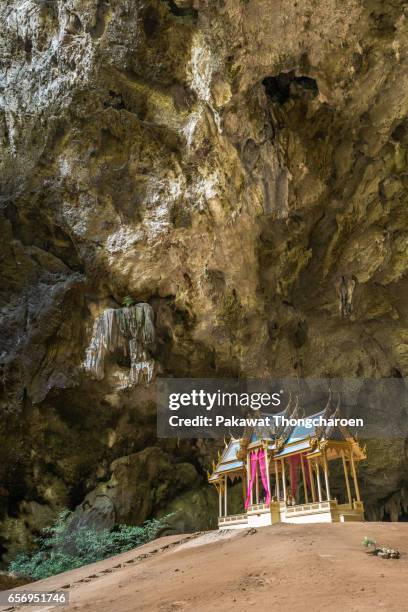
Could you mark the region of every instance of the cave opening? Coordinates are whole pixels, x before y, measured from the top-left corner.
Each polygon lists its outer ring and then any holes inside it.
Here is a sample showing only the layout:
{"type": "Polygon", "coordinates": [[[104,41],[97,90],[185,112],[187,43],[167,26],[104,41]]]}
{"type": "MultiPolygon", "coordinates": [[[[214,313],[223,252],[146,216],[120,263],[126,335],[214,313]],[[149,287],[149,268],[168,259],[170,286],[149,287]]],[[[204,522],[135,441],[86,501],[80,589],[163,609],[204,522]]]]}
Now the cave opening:
{"type": "Polygon", "coordinates": [[[296,76],[294,71],[284,73],[283,72],[275,76],[271,76],[265,77],[262,81],[263,86],[267,97],[274,102],[283,105],[291,98],[299,98],[306,94],[316,98],[319,92],[317,82],[315,79],[305,76],[296,76]]]}

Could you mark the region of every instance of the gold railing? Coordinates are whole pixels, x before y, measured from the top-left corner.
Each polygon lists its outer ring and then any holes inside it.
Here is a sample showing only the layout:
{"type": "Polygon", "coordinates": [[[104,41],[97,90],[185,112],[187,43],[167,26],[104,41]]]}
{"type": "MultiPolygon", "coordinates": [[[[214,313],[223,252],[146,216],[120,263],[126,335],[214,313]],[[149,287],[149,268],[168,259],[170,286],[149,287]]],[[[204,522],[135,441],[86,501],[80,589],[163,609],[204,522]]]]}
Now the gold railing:
{"type": "Polygon", "coordinates": [[[354,506],[349,503],[344,503],[342,504],[338,504],[338,509],[341,510],[352,510],[354,506]]]}

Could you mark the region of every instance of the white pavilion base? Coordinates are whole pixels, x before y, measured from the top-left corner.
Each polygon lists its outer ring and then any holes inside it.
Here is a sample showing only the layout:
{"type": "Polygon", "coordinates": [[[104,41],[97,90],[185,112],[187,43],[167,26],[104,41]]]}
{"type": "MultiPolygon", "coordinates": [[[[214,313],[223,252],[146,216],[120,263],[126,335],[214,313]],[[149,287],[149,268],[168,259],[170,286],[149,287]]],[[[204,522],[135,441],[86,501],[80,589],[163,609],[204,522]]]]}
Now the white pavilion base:
{"type": "Polygon", "coordinates": [[[238,515],[234,515],[223,517],[219,517],[218,522],[219,529],[234,529],[247,528],[248,524],[247,514],[242,514],[238,515]]]}
{"type": "Polygon", "coordinates": [[[287,506],[282,502],[273,502],[269,505],[265,504],[257,504],[250,506],[245,514],[235,515],[223,517],[219,517],[218,522],[219,529],[235,529],[267,526],[281,522],[286,523],[302,524],[304,523],[347,522],[364,521],[364,506],[362,502],[354,502],[352,505],[348,504],[339,504],[334,500],[329,501],[315,502],[306,504],[291,506],[287,506]]]}

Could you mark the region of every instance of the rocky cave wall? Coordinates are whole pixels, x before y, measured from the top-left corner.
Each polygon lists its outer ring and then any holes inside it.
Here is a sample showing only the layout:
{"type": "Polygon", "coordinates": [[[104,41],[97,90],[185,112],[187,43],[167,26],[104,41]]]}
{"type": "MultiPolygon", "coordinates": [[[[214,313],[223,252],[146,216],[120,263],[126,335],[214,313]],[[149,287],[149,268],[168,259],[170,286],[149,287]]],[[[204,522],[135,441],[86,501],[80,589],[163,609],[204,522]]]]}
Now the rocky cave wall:
{"type": "MultiPolygon", "coordinates": [[[[329,377],[404,377],[408,375],[408,210],[407,206],[408,92],[408,6],[396,0],[289,1],[243,0],[11,0],[0,5],[0,127],[1,285],[0,372],[1,376],[0,535],[5,559],[30,543],[32,535],[63,507],[93,508],[102,521],[140,522],[150,515],[178,509],[177,529],[209,527],[208,515],[216,516],[216,499],[205,483],[205,472],[216,450],[213,443],[156,440],[155,432],[154,383],[156,376],[329,377]],[[105,354],[102,377],[84,366],[97,321],[110,309],[120,309],[125,295],[151,309],[155,336],[134,363],[154,363],[154,370],[138,385],[128,377],[133,358],[123,346],[137,338],[131,334],[105,354]]],[[[369,518],[402,518],[407,509],[408,456],[405,435],[398,439],[375,444],[361,475],[369,518]]]]}

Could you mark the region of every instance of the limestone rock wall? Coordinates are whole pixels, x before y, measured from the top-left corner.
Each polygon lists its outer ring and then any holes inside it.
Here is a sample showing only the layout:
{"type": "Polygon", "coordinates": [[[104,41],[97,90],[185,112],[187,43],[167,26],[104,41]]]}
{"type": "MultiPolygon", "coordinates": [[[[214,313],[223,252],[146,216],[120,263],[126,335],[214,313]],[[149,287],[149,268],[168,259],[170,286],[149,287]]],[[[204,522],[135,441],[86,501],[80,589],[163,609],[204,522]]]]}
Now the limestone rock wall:
{"type": "MultiPolygon", "coordinates": [[[[407,194],[408,89],[406,85],[408,29],[406,8],[402,2],[373,0],[316,1],[170,0],[12,0],[0,6],[0,92],[1,320],[0,337],[2,429],[0,510],[4,553],[14,541],[28,542],[37,518],[68,504],[71,508],[114,477],[118,458],[147,456],[146,465],[156,466],[154,379],[155,375],[196,376],[408,376],[407,194]],[[155,368],[151,384],[124,385],[127,355],[111,352],[99,382],[83,366],[95,323],[108,309],[120,309],[125,295],[149,306],[154,314],[155,346],[148,349],[155,368]]],[[[377,449],[364,477],[372,517],[401,516],[406,508],[407,454],[405,439],[377,449]]],[[[160,442],[160,450],[170,463],[190,464],[198,479],[167,488],[156,498],[158,512],[196,486],[198,493],[213,449],[211,444],[160,442]]],[[[154,510],[147,503],[132,518],[140,521],[154,510]]],[[[144,470],[140,473],[140,491],[152,481],[144,470]]]]}

